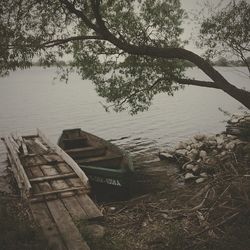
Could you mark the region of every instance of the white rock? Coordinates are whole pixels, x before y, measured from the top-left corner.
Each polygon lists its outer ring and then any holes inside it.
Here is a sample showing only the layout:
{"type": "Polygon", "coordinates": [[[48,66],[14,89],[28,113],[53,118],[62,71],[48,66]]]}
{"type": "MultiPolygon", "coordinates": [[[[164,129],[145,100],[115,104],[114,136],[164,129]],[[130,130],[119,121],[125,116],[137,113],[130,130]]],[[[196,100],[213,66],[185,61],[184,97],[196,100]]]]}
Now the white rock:
{"type": "Polygon", "coordinates": [[[205,139],[206,137],[207,136],[200,134],[195,135],[194,137],[197,141],[201,141],[205,139]]]}
{"type": "Polygon", "coordinates": [[[215,149],[213,149],[212,152],[214,154],[218,154],[218,151],[215,149]]]}
{"type": "Polygon", "coordinates": [[[216,141],[216,136],[212,135],[210,136],[208,136],[207,139],[209,141],[216,141]]]}
{"type": "Polygon", "coordinates": [[[160,152],[159,154],[159,158],[165,160],[173,160],[174,158],[175,157],[171,154],[166,152],[160,152]]]}
{"type": "Polygon", "coordinates": [[[237,136],[228,134],[227,137],[234,140],[235,139],[237,139],[237,136]]]}
{"type": "Polygon", "coordinates": [[[216,140],[217,144],[223,144],[224,142],[224,140],[222,136],[218,136],[217,138],[216,136],[216,140]]]}
{"type": "Polygon", "coordinates": [[[236,144],[232,141],[233,142],[228,142],[230,143],[226,144],[225,148],[229,150],[230,150],[234,149],[235,145],[236,144]]]}
{"type": "Polygon", "coordinates": [[[199,178],[194,181],[198,184],[199,183],[205,182],[203,181],[207,180],[204,178],[199,178]]]}
{"type": "Polygon", "coordinates": [[[195,160],[198,154],[198,151],[196,149],[192,149],[190,152],[189,150],[187,154],[188,158],[190,158],[191,160],[195,160]]]}
{"type": "Polygon", "coordinates": [[[185,149],[179,149],[175,151],[177,154],[182,155],[186,155],[187,154],[187,150],[185,149]]]}
{"type": "Polygon", "coordinates": [[[194,165],[192,169],[191,168],[192,172],[196,173],[199,169],[199,166],[198,165],[194,165]]]}
{"type": "Polygon", "coordinates": [[[193,144],[195,140],[191,139],[187,140],[184,142],[188,145],[189,145],[193,144]]]}
{"type": "Polygon", "coordinates": [[[233,123],[234,124],[239,122],[239,119],[237,118],[233,118],[235,119],[231,119],[230,122],[231,123],[233,123]]]}
{"type": "Polygon", "coordinates": [[[196,149],[192,149],[190,152],[191,154],[198,155],[198,151],[196,149]]]}
{"type": "Polygon", "coordinates": [[[185,180],[192,179],[196,177],[191,173],[186,173],[184,177],[185,180]]]}
{"type": "Polygon", "coordinates": [[[186,170],[191,170],[193,172],[198,172],[196,171],[200,168],[199,167],[198,165],[197,165],[190,164],[186,165],[186,170]]]}
{"type": "Polygon", "coordinates": [[[203,150],[201,150],[199,156],[200,154],[200,158],[204,160],[207,156],[207,152],[203,150]]]}
{"type": "Polygon", "coordinates": [[[199,176],[203,177],[207,177],[207,173],[203,172],[199,174],[201,175],[199,176]]]}
{"type": "Polygon", "coordinates": [[[210,140],[208,141],[209,145],[216,146],[217,144],[218,143],[214,140],[210,140]]]}
{"type": "Polygon", "coordinates": [[[244,142],[239,139],[237,139],[233,141],[234,143],[238,145],[244,143],[244,142]]]}
{"type": "Polygon", "coordinates": [[[190,145],[188,145],[186,149],[189,151],[192,149],[190,145]]]}
{"type": "Polygon", "coordinates": [[[203,142],[199,142],[196,144],[196,148],[200,148],[204,146],[204,143],[203,142]]]}
{"type": "Polygon", "coordinates": [[[220,152],[222,153],[219,155],[224,156],[228,153],[226,151],[222,151],[224,152],[220,152]]]}
{"type": "Polygon", "coordinates": [[[188,145],[184,142],[179,142],[179,143],[176,148],[177,150],[180,149],[185,149],[187,146],[188,145]]]}

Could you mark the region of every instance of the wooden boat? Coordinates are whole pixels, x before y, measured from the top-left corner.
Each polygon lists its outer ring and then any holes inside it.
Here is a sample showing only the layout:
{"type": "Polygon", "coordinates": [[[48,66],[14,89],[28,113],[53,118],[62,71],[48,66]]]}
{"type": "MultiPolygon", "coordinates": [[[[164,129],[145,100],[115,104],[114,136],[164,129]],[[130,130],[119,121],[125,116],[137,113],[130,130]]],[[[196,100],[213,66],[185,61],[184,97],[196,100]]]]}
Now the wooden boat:
{"type": "Polygon", "coordinates": [[[77,128],[78,129],[71,129],[63,130],[62,134],[59,139],[58,144],[63,150],[77,162],[80,167],[85,173],[89,179],[92,185],[99,184],[119,187],[122,188],[127,188],[133,173],[133,165],[131,160],[128,154],[115,145],[105,140],[94,135],[77,128]]]}

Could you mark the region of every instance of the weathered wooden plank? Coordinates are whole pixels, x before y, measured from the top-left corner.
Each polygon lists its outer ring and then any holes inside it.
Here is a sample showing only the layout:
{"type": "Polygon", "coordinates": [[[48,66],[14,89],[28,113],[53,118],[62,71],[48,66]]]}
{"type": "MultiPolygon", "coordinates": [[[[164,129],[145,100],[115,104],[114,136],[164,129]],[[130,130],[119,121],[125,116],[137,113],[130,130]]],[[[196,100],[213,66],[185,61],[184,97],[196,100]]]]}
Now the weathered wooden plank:
{"type": "Polygon", "coordinates": [[[20,151],[19,152],[19,147],[18,143],[14,140],[12,136],[10,136],[9,139],[12,144],[14,149],[19,153],[20,151]]]}
{"type": "Polygon", "coordinates": [[[42,182],[52,180],[64,179],[77,176],[75,173],[69,173],[67,174],[63,174],[55,175],[40,177],[30,179],[28,180],[32,183],[37,182],[42,182]]]}
{"type": "Polygon", "coordinates": [[[88,219],[92,219],[104,217],[103,216],[101,212],[89,197],[89,196],[85,194],[81,194],[81,195],[76,196],[81,206],[85,211],[87,215],[88,219]]]}
{"type": "Polygon", "coordinates": [[[16,180],[17,184],[19,189],[22,190],[23,188],[23,184],[21,176],[20,176],[13,160],[10,154],[8,154],[8,159],[10,163],[12,171],[16,180]]]}
{"type": "Polygon", "coordinates": [[[54,175],[60,174],[59,173],[55,167],[50,165],[44,164],[45,165],[41,165],[40,167],[45,176],[49,176],[54,175]]]}
{"type": "Polygon", "coordinates": [[[73,219],[79,220],[80,219],[87,219],[87,215],[85,211],[80,205],[78,201],[75,197],[76,196],[74,196],[70,197],[62,198],[62,200],[65,206],[69,212],[73,219]]]}
{"type": "Polygon", "coordinates": [[[35,203],[30,205],[31,210],[34,218],[41,227],[45,236],[46,237],[48,241],[49,249],[54,250],[64,250],[68,249],[65,244],[58,230],[56,225],[51,216],[46,204],[44,203],[35,203]]]}
{"type": "Polygon", "coordinates": [[[48,151],[48,149],[41,141],[39,137],[38,137],[34,139],[34,142],[42,148],[43,150],[48,151]]]}
{"type": "Polygon", "coordinates": [[[65,162],[70,165],[70,166],[76,173],[82,181],[85,186],[88,187],[89,185],[88,179],[86,175],[85,174],[74,160],[67,154],[58,146],[50,142],[42,132],[38,129],[37,130],[38,134],[47,145],[53,149],[54,149],[57,154],[60,155],[65,162]]]}
{"type": "MultiPolygon", "coordinates": [[[[71,187],[63,180],[54,180],[56,181],[52,181],[50,182],[52,187],[53,187],[53,190],[58,190],[67,189],[71,187]]],[[[61,198],[62,197],[65,197],[74,195],[74,191],[70,191],[68,192],[64,192],[60,193],[61,198]]]]}
{"type": "Polygon", "coordinates": [[[80,233],[73,222],[71,217],[67,210],[63,204],[60,200],[55,200],[53,201],[47,201],[47,204],[51,214],[53,217],[56,223],[61,234],[65,240],[66,246],[67,244],[68,249],[73,250],[88,250],[90,249],[86,243],[82,238],[81,234],[80,233]]]}
{"type": "Polygon", "coordinates": [[[64,162],[64,161],[60,156],[55,153],[51,153],[49,154],[45,154],[44,153],[43,158],[47,160],[45,161],[52,162],[64,162]]]}
{"type": "Polygon", "coordinates": [[[16,165],[17,169],[21,176],[23,180],[24,186],[24,190],[23,197],[26,198],[28,197],[30,192],[31,186],[30,182],[29,181],[25,171],[21,163],[17,153],[13,147],[11,142],[7,136],[4,138],[7,146],[9,150],[13,160],[16,165]]]}
{"type": "Polygon", "coordinates": [[[42,156],[38,155],[30,155],[29,153],[29,155],[21,159],[23,164],[26,168],[29,167],[30,167],[46,164],[47,162],[42,156]]]}
{"type": "Polygon", "coordinates": [[[85,187],[70,187],[72,188],[67,188],[63,189],[53,190],[45,192],[37,193],[36,193],[32,195],[36,197],[41,196],[54,194],[58,194],[67,192],[81,190],[85,190],[85,187]]]}
{"type": "Polygon", "coordinates": [[[61,173],[65,173],[64,174],[72,172],[72,170],[70,166],[64,162],[65,163],[58,163],[57,166],[61,173]]]}
{"type": "MultiPolygon", "coordinates": [[[[49,182],[53,190],[61,190],[68,189],[70,187],[66,182],[65,180],[54,180],[49,182]]],[[[48,165],[42,165],[41,168],[44,174],[50,176],[54,175],[58,175],[60,173],[57,169],[56,167],[48,165]]],[[[58,192],[59,195],[63,197],[67,196],[71,196],[75,193],[72,191],[68,191],[70,192],[58,192]]],[[[77,178],[79,178],[78,176],[77,178]]]]}
{"type": "Polygon", "coordinates": [[[29,154],[27,153],[29,153],[25,142],[22,137],[23,136],[19,136],[19,140],[21,141],[21,145],[23,152],[23,153],[25,156],[29,154]]]}
{"type": "Polygon", "coordinates": [[[48,152],[38,144],[34,141],[38,138],[34,138],[32,139],[26,139],[26,144],[27,142],[28,147],[32,153],[39,154],[43,154],[48,152]]]}
{"type": "MultiPolygon", "coordinates": [[[[66,181],[68,185],[75,187],[82,186],[82,180],[81,182],[80,178],[70,178],[66,180],[64,181],[66,181]]],[[[67,174],[71,169],[72,172],[72,169],[66,164],[58,164],[57,167],[59,171],[63,174],[67,174]]],[[[86,189],[87,191],[87,188],[86,189]]]]}
{"type": "MultiPolygon", "coordinates": [[[[34,188],[33,196],[37,194],[37,193],[46,192],[50,192],[52,189],[49,183],[50,182],[42,182],[38,184],[35,183],[33,184],[34,188]],[[39,188],[40,189],[35,188],[37,185],[39,188]]],[[[37,166],[29,169],[31,173],[33,178],[35,177],[39,177],[44,176],[44,174],[40,168],[41,167],[37,166]]],[[[46,198],[50,198],[53,199],[57,198],[56,195],[57,194],[50,194],[49,196],[48,194],[46,198]]]]}
{"type": "Polygon", "coordinates": [[[78,178],[71,178],[67,179],[67,181],[71,186],[76,187],[81,186],[81,184],[82,184],[80,179],[78,178]]]}

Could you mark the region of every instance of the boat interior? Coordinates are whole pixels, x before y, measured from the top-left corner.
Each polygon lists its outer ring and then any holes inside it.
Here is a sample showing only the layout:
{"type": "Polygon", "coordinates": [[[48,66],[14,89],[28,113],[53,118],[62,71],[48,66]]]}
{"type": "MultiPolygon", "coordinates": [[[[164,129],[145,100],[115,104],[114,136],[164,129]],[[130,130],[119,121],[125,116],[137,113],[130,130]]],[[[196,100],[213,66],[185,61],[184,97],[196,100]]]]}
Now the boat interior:
{"type": "Polygon", "coordinates": [[[122,153],[113,145],[109,144],[108,142],[88,133],[84,132],[80,129],[70,129],[68,130],[64,130],[61,139],[60,137],[59,145],[64,149],[66,153],[70,155],[78,164],[90,166],[103,167],[117,169],[121,168],[123,157],[122,153]]]}

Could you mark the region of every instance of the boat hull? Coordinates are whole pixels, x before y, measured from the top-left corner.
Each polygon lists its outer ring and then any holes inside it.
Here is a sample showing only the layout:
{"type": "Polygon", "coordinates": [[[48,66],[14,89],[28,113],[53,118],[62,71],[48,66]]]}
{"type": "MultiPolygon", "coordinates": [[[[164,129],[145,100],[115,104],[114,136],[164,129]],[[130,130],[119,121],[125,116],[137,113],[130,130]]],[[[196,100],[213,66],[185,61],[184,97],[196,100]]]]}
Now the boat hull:
{"type": "Polygon", "coordinates": [[[101,138],[94,135],[81,130],[82,129],[73,129],[69,130],[64,130],[58,142],[59,146],[77,162],[80,167],[85,173],[89,179],[91,186],[97,186],[97,184],[103,186],[109,186],[113,188],[121,189],[125,189],[129,188],[131,181],[133,177],[133,165],[131,160],[128,154],[115,145],[101,138]]]}

